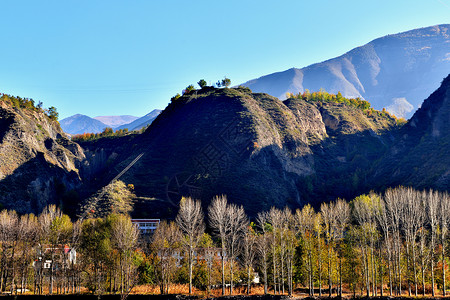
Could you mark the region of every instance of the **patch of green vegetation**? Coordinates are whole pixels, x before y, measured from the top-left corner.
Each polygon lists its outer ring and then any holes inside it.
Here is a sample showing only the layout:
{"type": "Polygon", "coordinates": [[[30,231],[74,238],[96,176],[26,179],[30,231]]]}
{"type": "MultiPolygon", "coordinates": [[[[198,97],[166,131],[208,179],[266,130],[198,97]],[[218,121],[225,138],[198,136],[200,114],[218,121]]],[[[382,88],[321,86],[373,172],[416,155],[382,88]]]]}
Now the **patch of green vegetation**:
{"type": "Polygon", "coordinates": [[[41,124],[37,124],[38,129],[43,133],[45,132],[41,124]]]}
{"type": "Polygon", "coordinates": [[[322,89],[320,91],[311,93],[307,88],[305,92],[297,94],[297,95],[290,93],[286,95],[288,99],[293,98],[300,98],[306,101],[313,102],[326,102],[343,103],[347,105],[362,109],[363,110],[369,109],[371,106],[369,102],[365,100],[358,98],[347,98],[343,97],[341,93],[336,94],[331,94],[322,89]]]}
{"type": "Polygon", "coordinates": [[[6,103],[10,105],[19,109],[25,109],[31,111],[39,112],[43,112],[50,120],[55,121],[58,119],[58,114],[56,108],[53,106],[47,109],[43,109],[43,104],[40,100],[35,106],[35,101],[30,98],[23,98],[19,96],[14,96],[3,93],[0,93],[0,102],[6,103]]]}
{"type": "Polygon", "coordinates": [[[349,107],[353,107],[363,112],[367,116],[379,122],[386,119],[395,121],[398,126],[404,125],[407,121],[403,119],[398,119],[393,115],[389,114],[383,107],[382,111],[375,110],[368,101],[359,98],[349,98],[343,97],[339,91],[337,94],[331,94],[322,89],[320,91],[311,93],[310,91],[306,89],[305,92],[297,94],[289,93],[286,95],[288,99],[302,99],[308,102],[321,106],[326,103],[342,104],[349,107]]]}
{"type": "Polygon", "coordinates": [[[248,94],[252,94],[252,90],[249,88],[245,86],[239,85],[241,86],[239,86],[236,88],[235,89],[241,92],[248,94]]]}
{"type": "MultiPolygon", "coordinates": [[[[92,141],[97,140],[101,138],[110,137],[108,138],[121,137],[130,134],[127,128],[114,131],[113,132],[113,128],[107,127],[100,133],[86,133],[73,135],[72,138],[73,141],[78,142],[92,141]]],[[[139,132],[141,133],[144,131],[142,130],[139,132]]],[[[147,128],[146,126],[144,130],[147,128]]]]}

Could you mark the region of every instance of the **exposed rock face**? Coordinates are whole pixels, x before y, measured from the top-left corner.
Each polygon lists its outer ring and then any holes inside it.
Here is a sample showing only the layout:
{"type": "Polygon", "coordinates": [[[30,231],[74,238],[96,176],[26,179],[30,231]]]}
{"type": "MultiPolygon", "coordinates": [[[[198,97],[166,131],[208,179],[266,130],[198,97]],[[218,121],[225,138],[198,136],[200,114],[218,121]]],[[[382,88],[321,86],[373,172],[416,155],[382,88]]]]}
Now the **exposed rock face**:
{"type": "Polygon", "coordinates": [[[16,108],[0,100],[0,203],[6,208],[11,208],[21,212],[38,212],[49,203],[59,203],[58,193],[72,189],[80,183],[80,179],[78,175],[78,168],[80,163],[84,158],[84,153],[79,145],[70,141],[62,131],[58,123],[49,119],[43,112],[16,108]]]}
{"type": "Polygon", "coordinates": [[[304,90],[317,91],[322,88],[331,93],[341,92],[345,97],[361,97],[368,100],[375,108],[380,110],[384,107],[396,116],[409,118],[421,104],[423,100],[431,94],[450,70],[450,24],[441,25],[418,29],[379,38],[363,46],[354,49],[338,57],[299,69],[295,68],[268,75],[243,83],[255,92],[264,92],[284,100],[287,92],[294,93],[304,92],[304,90]]]}

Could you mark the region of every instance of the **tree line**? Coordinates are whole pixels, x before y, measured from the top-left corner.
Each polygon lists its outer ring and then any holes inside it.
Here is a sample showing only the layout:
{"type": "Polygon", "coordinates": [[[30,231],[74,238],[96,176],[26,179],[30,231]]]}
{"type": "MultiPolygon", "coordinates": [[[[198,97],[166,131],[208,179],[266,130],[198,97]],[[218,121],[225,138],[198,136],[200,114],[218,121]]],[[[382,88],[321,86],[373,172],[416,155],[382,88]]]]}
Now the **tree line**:
{"type": "Polygon", "coordinates": [[[303,93],[294,94],[290,92],[286,93],[286,99],[302,99],[309,102],[320,103],[342,103],[348,106],[354,107],[361,110],[368,116],[379,116],[383,117],[394,118],[399,125],[403,125],[407,121],[403,118],[398,118],[390,113],[384,108],[380,111],[374,109],[369,102],[358,97],[356,98],[351,98],[343,97],[341,93],[333,94],[329,93],[322,89],[316,92],[310,92],[307,88],[303,93]]]}
{"type": "Polygon", "coordinates": [[[59,114],[54,106],[47,108],[48,109],[43,108],[43,104],[40,100],[36,105],[32,98],[25,98],[18,96],[14,96],[3,93],[0,93],[0,102],[8,103],[8,104],[20,109],[26,109],[31,111],[40,112],[44,113],[49,119],[53,121],[57,121],[59,114]]]}
{"type": "MultiPolygon", "coordinates": [[[[219,80],[212,86],[209,87],[213,88],[214,86],[217,88],[228,88],[231,84],[231,79],[230,79],[225,76],[223,80],[219,80]]],[[[182,95],[187,95],[191,94],[196,91],[195,87],[192,83],[186,87],[186,88],[182,90],[182,95]]],[[[208,84],[205,79],[200,79],[197,83],[200,88],[201,89],[208,88],[208,84]]],[[[171,103],[179,99],[182,96],[178,93],[170,99],[171,103]]]]}
{"type": "Polygon", "coordinates": [[[136,274],[139,259],[142,259],[137,248],[139,232],[128,215],[112,214],[104,218],[79,220],[73,224],[70,218],[54,205],[50,205],[38,216],[31,214],[19,216],[15,211],[7,210],[0,211],[0,291],[14,293],[30,290],[35,294],[50,293],[73,293],[80,292],[82,287],[94,291],[100,292],[108,290],[122,291],[130,288],[136,274]],[[133,258],[136,262],[130,263],[133,258]]]}
{"type": "Polygon", "coordinates": [[[450,199],[447,192],[418,191],[411,188],[399,187],[387,190],[383,195],[372,193],[360,196],[349,202],[341,199],[328,203],[323,203],[317,212],[310,204],[294,211],[273,207],[268,211],[259,212],[251,221],[242,207],[228,202],[226,196],[216,196],[204,212],[200,200],[182,198],[177,216],[173,221],[162,221],[152,237],[141,235],[129,216],[124,214],[111,214],[103,218],[91,218],[73,222],[55,206],[48,206],[38,217],[31,214],[19,216],[13,211],[3,210],[0,215],[0,291],[16,292],[29,289],[36,293],[74,293],[86,288],[95,293],[126,293],[139,284],[149,284],[159,287],[161,293],[168,294],[173,284],[179,283],[189,285],[189,294],[199,289],[209,292],[215,287],[220,287],[222,294],[234,294],[236,285],[243,286],[250,294],[254,277],[258,276],[265,293],[293,294],[296,288],[303,287],[312,295],[342,295],[343,291],[367,296],[437,294],[447,295],[448,243],[448,229],[450,221],[450,199]]]}
{"type": "Polygon", "coordinates": [[[75,134],[71,136],[71,141],[81,142],[98,140],[98,139],[102,138],[121,137],[129,134],[138,132],[140,133],[144,132],[147,127],[145,127],[138,131],[134,131],[130,132],[129,133],[128,128],[114,130],[110,127],[105,127],[102,132],[98,133],[91,133],[75,134]]]}

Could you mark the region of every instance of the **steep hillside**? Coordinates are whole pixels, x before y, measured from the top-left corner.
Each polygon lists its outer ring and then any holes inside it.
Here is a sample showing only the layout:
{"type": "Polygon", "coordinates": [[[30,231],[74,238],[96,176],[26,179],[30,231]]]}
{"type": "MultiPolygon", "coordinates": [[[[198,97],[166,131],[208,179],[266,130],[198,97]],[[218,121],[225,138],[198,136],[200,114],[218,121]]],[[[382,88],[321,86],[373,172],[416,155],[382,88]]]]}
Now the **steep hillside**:
{"type": "Polygon", "coordinates": [[[342,183],[353,178],[354,167],[362,168],[372,160],[381,156],[389,140],[382,135],[385,131],[396,127],[396,121],[387,114],[369,114],[361,109],[340,103],[327,103],[293,99],[283,102],[266,94],[254,94],[247,88],[227,89],[205,88],[173,101],[156,119],[145,133],[131,140],[117,139],[115,148],[110,146],[111,141],[98,141],[94,144],[83,144],[89,157],[96,153],[103,153],[113,171],[103,177],[111,178],[142,152],[144,156],[121,179],[128,184],[134,184],[136,195],[142,199],[153,199],[148,204],[149,210],[140,209],[134,213],[143,216],[167,216],[173,213],[182,194],[203,199],[205,206],[215,194],[227,194],[231,201],[244,205],[251,215],[274,204],[280,207],[285,205],[298,206],[307,202],[322,201],[314,196],[323,195],[325,190],[330,193],[328,197],[353,195],[364,183],[358,182],[348,187],[342,183]],[[331,183],[322,181],[324,174],[335,181],[331,183]]]}
{"type": "Polygon", "coordinates": [[[374,167],[375,173],[374,180],[374,184],[393,185],[408,185],[420,188],[431,188],[450,191],[450,74],[443,81],[440,87],[424,101],[422,106],[399,132],[399,137],[386,155],[380,163],[374,167]]]}
{"type": "Polygon", "coordinates": [[[442,25],[418,29],[393,35],[389,35],[375,40],[363,46],[354,49],[339,57],[332,59],[300,69],[294,68],[281,72],[268,75],[243,83],[256,92],[263,92],[284,99],[287,92],[294,93],[302,92],[306,89],[317,91],[322,88],[331,93],[341,92],[345,97],[361,97],[370,101],[376,110],[384,108],[400,117],[410,117],[421,104],[423,100],[433,92],[442,80],[450,71],[450,24],[442,25]]]}
{"type": "Polygon", "coordinates": [[[60,125],[64,132],[71,134],[95,133],[99,133],[103,131],[105,127],[110,127],[98,120],[97,120],[85,115],[77,114],[70,117],[61,120],[60,125]]]}
{"type": "Polygon", "coordinates": [[[80,178],[78,172],[79,165],[84,158],[83,152],[79,145],[70,141],[62,131],[57,121],[47,116],[42,109],[35,108],[32,104],[22,107],[22,105],[12,105],[17,102],[17,98],[4,95],[0,100],[0,204],[5,208],[12,208],[19,212],[40,212],[44,206],[50,203],[57,203],[73,189],[80,184],[80,178]]]}
{"type": "Polygon", "coordinates": [[[411,185],[417,188],[434,188],[449,191],[450,158],[448,154],[450,114],[450,75],[442,82],[442,86],[429,97],[406,125],[399,126],[399,121],[386,112],[373,110],[367,102],[319,92],[305,96],[298,95],[284,101],[265,94],[253,93],[247,87],[219,89],[208,87],[192,92],[172,101],[143,134],[130,134],[120,137],[110,136],[80,143],[81,147],[66,138],[57,123],[38,109],[16,107],[5,101],[1,102],[0,119],[0,199],[3,206],[25,212],[38,211],[47,204],[61,201],[65,211],[73,215],[80,201],[88,199],[106,185],[131,162],[142,153],[142,158],[120,178],[127,185],[132,183],[135,196],[133,217],[174,217],[180,196],[191,196],[202,200],[205,208],[213,196],[225,193],[232,202],[244,205],[250,216],[273,205],[297,207],[309,202],[318,207],[321,202],[341,197],[348,199],[374,189],[380,191],[389,186],[411,185]]]}

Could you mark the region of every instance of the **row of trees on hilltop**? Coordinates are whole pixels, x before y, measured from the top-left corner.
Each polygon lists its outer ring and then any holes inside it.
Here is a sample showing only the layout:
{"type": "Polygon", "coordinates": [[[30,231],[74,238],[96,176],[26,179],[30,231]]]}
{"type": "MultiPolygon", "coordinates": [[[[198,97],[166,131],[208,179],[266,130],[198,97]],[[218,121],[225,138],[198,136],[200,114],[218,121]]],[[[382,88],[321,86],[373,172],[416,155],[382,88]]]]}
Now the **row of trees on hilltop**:
{"type": "Polygon", "coordinates": [[[334,94],[329,93],[322,89],[316,92],[311,92],[307,89],[302,93],[295,94],[287,92],[286,95],[287,99],[302,99],[306,101],[312,102],[329,103],[342,103],[349,106],[357,108],[363,111],[367,116],[377,115],[386,116],[396,118],[398,124],[402,124],[407,121],[402,118],[398,119],[394,116],[390,114],[383,107],[382,111],[378,111],[372,108],[369,102],[358,97],[356,98],[347,98],[342,96],[341,92],[334,94]]]}
{"type": "MultiPolygon", "coordinates": [[[[222,87],[226,88],[230,86],[231,85],[231,81],[228,77],[224,77],[224,79],[218,81],[215,85],[218,88],[222,87]]],[[[195,87],[192,83],[191,85],[187,86],[182,92],[183,96],[191,93],[195,91],[195,87]]],[[[206,80],[202,79],[197,82],[198,86],[202,89],[208,87],[206,80]]],[[[171,98],[171,102],[173,102],[180,98],[182,96],[178,93],[173,97],[171,98]]]]}
{"type": "Polygon", "coordinates": [[[450,217],[450,199],[447,193],[400,187],[388,190],[382,195],[374,194],[362,195],[349,202],[339,199],[330,203],[323,203],[317,212],[309,204],[298,210],[273,208],[258,213],[252,223],[242,207],[228,202],[226,196],[215,197],[204,214],[200,200],[185,198],[181,199],[178,215],[174,221],[163,221],[151,237],[139,236],[139,232],[128,215],[113,213],[104,217],[79,220],[74,223],[55,206],[48,207],[39,216],[29,215],[18,216],[14,211],[3,210],[0,214],[0,291],[15,292],[29,289],[37,293],[74,293],[86,288],[95,293],[128,293],[136,284],[145,284],[158,287],[161,293],[169,294],[173,284],[187,284],[191,293],[199,289],[210,292],[213,286],[220,286],[223,294],[234,294],[236,285],[244,286],[250,294],[252,280],[258,273],[265,293],[292,294],[297,287],[306,287],[310,295],[342,295],[343,290],[368,296],[399,295],[406,293],[411,296],[441,293],[447,295],[449,257],[448,252],[450,217]],[[73,256],[75,249],[77,254],[75,261],[73,256]]]}
{"type": "Polygon", "coordinates": [[[9,104],[14,107],[22,109],[26,109],[38,112],[44,112],[50,119],[55,121],[58,120],[59,113],[58,113],[56,107],[52,106],[47,109],[43,109],[43,104],[40,100],[36,105],[34,100],[30,98],[23,98],[18,96],[14,96],[2,93],[0,93],[0,102],[4,102],[9,104]]]}
{"type": "Polygon", "coordinates": [[[340,92],[336,94],[331,94],[322,89],[316,92],[311,92],[307,89],[302,93],[295,94],[291,93],[286,93],[286,96],[288,99],[293,98],[302,99],[306,101],[317,102],[321,101],[322,102],[344,103],[351,106],[364,110],[371,108],[371,106],[369,102],[365,100],[358,98],[344,98],[340,92]]]}

